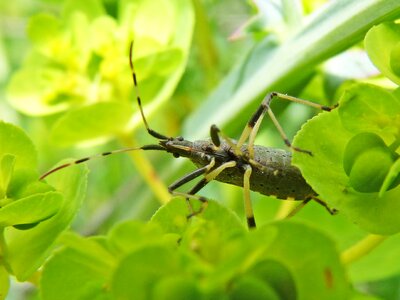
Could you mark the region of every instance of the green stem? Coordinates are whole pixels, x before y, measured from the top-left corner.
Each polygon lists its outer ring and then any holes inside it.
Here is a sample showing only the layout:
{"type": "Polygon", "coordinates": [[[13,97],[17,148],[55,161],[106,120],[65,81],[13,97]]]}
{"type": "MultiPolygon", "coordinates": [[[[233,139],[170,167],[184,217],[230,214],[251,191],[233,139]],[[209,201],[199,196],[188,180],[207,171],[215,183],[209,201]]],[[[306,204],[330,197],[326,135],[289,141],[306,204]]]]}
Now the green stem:
{"type": "MultiPolygon", "coordinates": [[[[281,220],[287,218],[292,211],[299,205],[299,203],[295,201],[282,201],[277,212],[275,216],[275,220],[281,220]]],[[[301,202],[300,203],[301,205],[301,202]]]]}
{"type": "Polygon", "coordinates": [[[388,236],[384,236],[371,234],[369,235],[368,235],[363,239],[358,242],[354,245],[342,252],[341,257],[341,261],[345,264],[350,264],[366,255],[381,244],[387,237],[388,236]]]}

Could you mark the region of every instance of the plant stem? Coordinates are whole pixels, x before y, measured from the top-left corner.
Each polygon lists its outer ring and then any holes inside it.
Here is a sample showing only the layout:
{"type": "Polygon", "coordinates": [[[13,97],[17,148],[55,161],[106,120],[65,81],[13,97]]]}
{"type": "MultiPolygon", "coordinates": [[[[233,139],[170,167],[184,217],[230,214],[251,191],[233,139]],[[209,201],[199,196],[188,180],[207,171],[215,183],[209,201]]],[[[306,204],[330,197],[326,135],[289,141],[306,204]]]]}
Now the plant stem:
{"type": "Polygon", "coordinates": [[[296,207],[296,206],[300,204],[294,201],[282,201],[281,205],[280,205],[278,210],[275,216],[275,220],[281,220],[286,218],[296,207]]]}
{"type": "Polygon", "coordinates": [[[350,264],[366,255],[382,243],[387,237],[388,236],[384,236],[371,234],[369,235],[368,235],[363,239],[358,242],[354,245],[342,252],[341,256],[341,260],[343,264],[350,264]]]}

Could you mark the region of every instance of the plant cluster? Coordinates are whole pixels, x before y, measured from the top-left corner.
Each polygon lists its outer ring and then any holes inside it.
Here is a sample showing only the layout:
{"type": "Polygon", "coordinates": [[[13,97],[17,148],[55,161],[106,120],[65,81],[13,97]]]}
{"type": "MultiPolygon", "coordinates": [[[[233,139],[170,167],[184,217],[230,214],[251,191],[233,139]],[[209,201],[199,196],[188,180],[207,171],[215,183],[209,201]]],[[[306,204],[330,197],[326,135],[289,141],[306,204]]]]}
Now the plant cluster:
{"type": "MultiPolygon", "coordinates": [[[[276,9],[280,18],[271,24],[271,6],[266,7],[256,1],[253,17],[234,36],[245,36],[252,44],[205,101],[188,116],[183,125],[183,134],[194,139],[206,136],[211,122],[229,130],[240,119],[244,125],[266,91],[277,90],[315,99],[325,105],[339,104],[333,111],[320,113],[305,123],[294,139],[294,145],[312,152],[312,156],[297,152],[293,153],[293,163],[320,197],[339,212],[339,216],[331,216],[317,207],[306,208],[292,220],[272,220],[271,215],[281,215],[292,208],[285,204],[277,211],[256,210],[273,199],[255,198],[256,218],[270,215],[259,228],[248,232],[241,217],[218,201],[210,200],[204,210],[192,217],[185,199],[175,198],[169,201],[167,190],[149,161],[140,153],[132,153],[132,159],[148,188],[163,204],[147,222],[121,218],[104,233],[87,237],[69,228],[85,203],[89,168],[81,164],[66,168],[40,180],[38,153],[31,138],[19,126],[0,121],[0,299],[5,299],[10,289],[10,278],[32,282],[38,289],[41,299],[351,299],[389,299],[387,295],[373,295],[373,290],[362,291],[361,284],[387,279],[400,278],[400,238],[396,235],[400,230],[400,72],[400,24],[395,21],[400,16],[400,3],[396,0],[347,1],[338,0],[305,14],[298,1],[284,0],[276,9]],[[362,47],[361,40],[369,58],[379,70],[386,86],[371,77],[360,79],[333,74],[324,62],[351,47],[362,47]]],[[[153,115],[173,95],[184,98],[184,82],[194,82],[183,76],[192,49],[205,41],[204,12],[200,1],[158,0],[83,1],[67,0],[58,15],[41,13],[30,18],[27,31],[32,46],[21,68],[13,74],[7,89],[7,97],[14,110],[45,123],[48,142],[61,147],[83,144],[104,145],[115,137],[123,146],[132,146],[131,135],[137,127],[144,127],[137,108],[127,54],[130,42],[134,39],[134,62],[146,115],[153,115]]],[[[180,166],[160,163],[172,176],[180,166]]],[[[202,61],[212,60],[212,52],[205,52],[202,61]]],[[[284,108],[277,106],[280,121],[285,114],[284,108]]],[[[195,210],[201,205],[197,199],[190,199],[195,210]]],[[[103,179],[98,186],[99,191],[105,184],[103,179]]],[[[227,191],[219,195],[235,195],[227,191]]],[[[345,58],[345,67],[352,59],[345,58]]],[[[130,201],[140,197],[138,192],[130,201]]]]}

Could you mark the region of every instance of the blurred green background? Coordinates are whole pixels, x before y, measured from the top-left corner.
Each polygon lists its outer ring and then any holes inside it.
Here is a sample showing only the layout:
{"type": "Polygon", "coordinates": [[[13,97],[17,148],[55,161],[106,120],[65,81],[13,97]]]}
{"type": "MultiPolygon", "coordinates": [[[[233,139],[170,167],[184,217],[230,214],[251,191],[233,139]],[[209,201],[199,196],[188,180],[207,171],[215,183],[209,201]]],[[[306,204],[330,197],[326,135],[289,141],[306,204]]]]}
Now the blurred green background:
{"type": "MultiPolygon", "coordinates": [[[[246,123],[267,90],[277,90],[328,105],[335,103],[338,89],[343,82],[374,77],[379,74],[363,52],[361,43],[363,36],[371,25],[366,18],[366,23],[347,27],[348,31],[338,39],[327,34],[335,31],[335,13],[340,14],[342,7],[333,5],[332,13],[319,13],[319,9],[329,1],[270,1],[194,0],[189,2],[194,15],[194,27],[185,28],[187,49],[182,50],[184,59],[177,61],[180,69],[174,76],[173,63],[152,64],[144,58],[141,65],[139,59],[147,53],[145,47],[135,38],[138,77],[145,78],[139,85],[146,115],[152,128],[168,136],[183,136],[189,140],[207,138],[209,125],[216,123],[229,137],[238,138],[246,123]],[[163,90],[168,80],[172,82],[166,92],[155,102],[159,91],[163,90]],[[323,25],[324,16],[332,23],[328,30],[323,25]],[[162,73],[160,81],[153,85],[151,79],[162,73]],[[277,49],[282,50],[275,60],[270,59],[277,49]],[[318,30],[322,30],[330,44],[321,38],[318,30]],[[350,48],[352,49],[328,61],[326,60],[350,48]],[[306,19],[314,14],[314,19],[306,19]]],[[[129,125],[114,135],[107,134],[72,143],[61,138],[53,139],[52,127],[68,110],[59,111],[53,114],[29,115],[17,110],[10,87],[11,78],[32,58],[33,41],[28,38],[27,27],[33,16],[43,13],[59,16],[72,1],[38,0],[16,0],[0,2],[0,119],[22,126],[37,147],[41,173],[45,172],[65,158],[78,158],[127,146],[155,143],[140,121],[130,78],[126,42],[131,37],[125,36],[125,45],[120,45],[117,52],[118,63],[126,64],[120,74],[112,74],[110,81],[119,83],[131,103],[133,117],[129,125]]],[[[177,160],[167,153],[148,152],[137,159],[124,154],[89,162],[90,173],[86,201],[74,223],[73,229],[84,235],[105,233],[118,221],[129,219],[148,220],[166,198],[166,186],[195,168],[191,163],[182,159],[177,160]],[[144,176],[152,173],[145,167],[152,167],[164,186],[150,187],[144,176]]],[[[325,218],[326,211],[311,203],[299,217],[317,224],[323,224],[326,231],[338,238],[339,249],[343,250],[365,234],[340,215],[329,221],[325,218]]],[[[315,110],[295,104],[275,103],[273,109],[291,140],[304,122],[315,114],[315,110]]],[[[242,189],[212,181],[200,194],[225,204],[243,217],[242,189]]],[[[283,201],[251,193],[258,224],[270,222],[276,215],[283,201]]],[[[372,283],[361,283],[360,288],[372,291],[376,290],[384,299],[399,299],[395,287],[399,287],[399,278],[395,277],[372,283]]],[[[267,117],[257,138],[257,144],[274,147],[286,147],[267,117]]],[[[118,19],[118,1],[102,0],[105,14],[118,19]]],[[[156,11],[148,13],[146,26],[157,25],[162,13],[156,11]]],[[[174,39],[185,38],[175,31],[174,39]]],[[[96,122],[100,128],[103,120],[99,118],[96,122]]],[[[11,299],[16,299],[20,294],[16,291],[11,299]]],[[[189,190],[190,183],[182,191],[189,190]]],[[[391,85],[385,80],[383,85],[391,85]]]]}

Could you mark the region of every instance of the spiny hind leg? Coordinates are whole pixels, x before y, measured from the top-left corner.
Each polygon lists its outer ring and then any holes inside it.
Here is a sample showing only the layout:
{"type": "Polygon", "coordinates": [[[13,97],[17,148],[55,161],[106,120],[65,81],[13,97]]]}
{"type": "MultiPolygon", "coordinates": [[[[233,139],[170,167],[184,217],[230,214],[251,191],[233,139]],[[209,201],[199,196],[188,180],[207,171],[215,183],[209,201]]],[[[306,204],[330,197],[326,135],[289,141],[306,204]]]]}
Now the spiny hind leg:
{"type": "Polygon", "coordinates": [[[311,198],[304,200],[300,203],[293,209],[289,212],[289,214],[284,218],[286,219],[290,218],[296,215],[307,203],[311,201],[311,198]]]}
{"type": "Polygon", "coordinates": [[[334,215],[338,213],[338,210],[334,208],[332,208],[324,201],[316,197],[314,197],[310,198],[322,206],[332,215],[334,215]]]}
{"type": "Polygon", "coordinates": [[[280,125],[274,114],[270,108],[270,104],[275,97],[286,100],[307,105],[323,110],[329,111],[335,107],[331,107],[322,105],[309,101],[287,95],[281,93],[273,92],[266,95],[263,100],[261,104],[256,111],[252,116],[248,122],[239,139],[237,145],[239,149],[244,144],[247,139],[249,139],[248,144],[248,148],[249,156],[252,160],[254,157],[254,148],[253,148],[256,135],[257,135],[260,125],[266,113],[268,113],[271,119],[285,143],[289,147],[294,151],[303,152],[312,155],[310,151],[301,149],[293,146],[287,137],[283,129],[280,125]]]}
{"type": "Polygon", "coordinates": [[[327,203],[320,199],[316,197],[312,197],[305,200],[304,200],[291,211],[286,217],[286,218],[290,218],[297,214],[304,206],[312,200],[316,202],[322,206],[332,215],[334,215],[338,213],[338,210],[334,208],[329,207],[327,203]]]}

